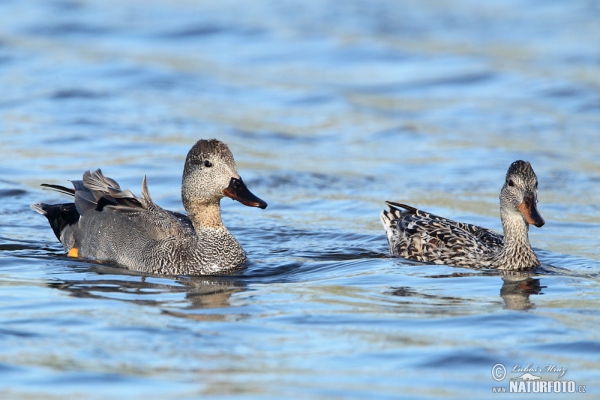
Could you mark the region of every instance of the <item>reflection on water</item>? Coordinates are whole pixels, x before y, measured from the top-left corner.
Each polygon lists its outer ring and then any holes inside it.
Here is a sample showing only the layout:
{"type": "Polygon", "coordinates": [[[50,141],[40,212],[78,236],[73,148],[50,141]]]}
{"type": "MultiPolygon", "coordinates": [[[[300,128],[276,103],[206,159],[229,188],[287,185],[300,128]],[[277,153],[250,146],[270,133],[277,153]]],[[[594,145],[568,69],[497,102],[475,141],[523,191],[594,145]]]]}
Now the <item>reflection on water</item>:
{"type": "MultiPolygon", "coordinates": [[[[530,297],[532,295],[536,295],[543,294],[542,289],[548,286],[541,286],[540,279],[533,277],[532,273],[513,271],[494,271],[486,270],[481,273],[490,276],[499,276],[503,279],[500,291],[500,296],[504,301],[506,309],[515,310],[527,310],[535,306],[530,297]]],[[[478,276],[480,273],[473,272],[465,273],[458,272],[450,274],[438,275],[429,276],[432,278],[439,278],[446,279],[454,277],[461,277],[478,276]]],[[[399,291],[394,291],[393,294],[402,296],[406,295],[404,290],[399,291]]],[[[466,301],[464,298],[462,301],[466,301]]],[[[442,299],[447,300],[447,298],[442,299]]]]}
{"type": "Polygon", "coordinates": [[[593,1],[556,2],[396,0],[207,2],[126,0],[118,3],[97,1],[0,1],[0,116],[2,123],[0,154],[0,356],[1,398],[79,397],[184,398],[219,395],[257,397],[395,397],[452,398],[485,397],[496,384],[489,375],[493,364],[557,364],[568,368],[567,378],[598,389],[598,324],[600,212],[598,207],[600,104],[599,4],[593,1]],[[62,202],[63,196],[39,190],[42,182],[62,184],[98,167],[137,194],[145,174],[154,200],[167,209],[181,211],[180,184],[185,154],[197,139],[216,137],[230,145],[243,179],[270,203],[260,215],[230,201],[223,201],[223,219],[249,255],[249,269],[232,276],[198,278],[145,276],[105,265],[69,259],[47,225],[28,205],[37,201],[62,202]],[[440,215],[501,231],[497,197],[508,165],[517,158],[531,161],[539,180],[539,209],[548,223],[529,235],[544,268],[520,275],[418,264],[390,258],[378,216],[385,200],[396,199],[440,215]]]}
{"type": "MultiPolygon", "coordinates": [[[[233,314],[218,314],[225,308],[232,307],[231,297],[248,289],[249,283],[262,275],[254,273],[236,277],[204,276],[198,277],[159,278],[136,274],[123,269],[102,265],[98,265],[94,262],[91,267],[76,266],[78,271],[87,273],[86,279],[72,279],[49,281],[48,287],[65,291],[77,298],[112,299],[141,305],[158,307],[171,315],[205,321],[216,321],[232,318],[233,314]],[[192,310],[206,310],[210,313],[196,314],[192,310]],[[209,312],[214,309],[216,313],[209,312]]],[[[506,309],[517,310],[526,310],[535,307],[529,296],[543,294],[542,290],[548,286],[541,286],[541,279],[533,277],[531,273],[512,271],[483,271],[484,275],[501,277],[502,281],[500,295],[504,302],[506,309]]],[[[418,306],[420,301],[425,301],[430,304],[459,305],[468,307],[468,303],[477,299],[467,297],[428,293],[419,287],[393,286],[387,294],[407,299],[402,304],[409,306],[418,306]],[[417,303],[408,299],[418,299],[417,303]]],[[[448,274],[426,276],[430,279],[451,279],[459,277],[478,277],[483,272],[455,272],[448,274]]],[[[341,259],[339,254],[320,258],[324,260],[355,260],[362,255],[345,253],[341,259]]],[[[305,279],[296,267],[287,271],[288,281],[305,279]]],[[[421,265],[426,272],[428,265],[416,262],[406,264],[421,265]]],[[[315,274],[315,269],[310,269],[308,273],[315,274]]]]}
{"type": "Polygon", "coordinates": [[[186,277],[172,281],[167,279],[157,282],[141,275],[138,280],[119,279],[119,275],[105,275],[96,268],[92,267],[88,272],[95,272],[100,274],[92,279],[72,280],[48,283],[49,287],[66,291],[74,297],[115,299],[132,302],[136,304],[160,307],[167,307],[175,305],[183,309],[208,309],[228,307],[230,298],[233,294],[244,290],[244,282],[218,277],[186,277]],[[167,300],[163,299],[163,295],[184,295],[184,299],[179,299],[173,304],[173,300],[166,296],[167,300]],[[188,305],[181,307],[182,303],[188,305]]]}
{"type": "Polygon", "coordinates": [[[520,276],[508,275],[502,277],[503,283],[500,293],[501,296],[505,302],[505,306],[507,309],[518,310],[525,310],[535,307],[530,298],[530,295],[535,295],[542,294],[542,288],[546,288],[546,286],[541,286],[540,279],[535,279],[529,276],[520,276]]]}

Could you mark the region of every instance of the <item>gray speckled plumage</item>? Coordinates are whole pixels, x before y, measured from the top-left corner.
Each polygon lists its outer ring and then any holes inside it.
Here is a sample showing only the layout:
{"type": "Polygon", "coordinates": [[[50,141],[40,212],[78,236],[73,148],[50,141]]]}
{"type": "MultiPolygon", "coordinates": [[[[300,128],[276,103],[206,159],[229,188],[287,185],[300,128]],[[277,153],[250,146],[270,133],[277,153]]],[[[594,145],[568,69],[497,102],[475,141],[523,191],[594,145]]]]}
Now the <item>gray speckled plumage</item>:
{"type": "Polygon", "coordinates": [[[184,167],[181,190],[183,204],[188,216],[163,209],[152,201],[147,186],[145,176],[142,185],[142,197],[136,197],[128,190],[122,190],[117,182],[103,175],[100,170],[84,173],[82,181],[72,181],[74,190],[56,185],[42,185],[74,196],[74,203],[51,205],[36,203],[31,208],[47,217],[57,237],[69,253],[74,249],[79,257],[115,263],[136,271],[168,275],[198,275],[226,273],[245,267],[246,254],[240,245],[223,224],[221,218],[220,199],[226,195],[247,205],[265,208],[268,204],[251,194],[237,173],[233,157],[228,147],[219,140],[199,140],[188,153],[184,167]]]}
{"type": "Polygon", "coordinates": [[[500,209],[504,236],[487,229],[474,225],[454,221],[428,213],[406,205],[393,202],[386,202],[390,211],[382,211],[381,220],[387,235],[391,254],[402,258],[431,263],[474,268],[493,268],[505,270],[526,270],[541,265],[529,242],[528,235],[529,223],[540,227],[545,223],[537,210],[537,178],[529,162],[515,161],[509,168],[500,195],[500,209]]]}

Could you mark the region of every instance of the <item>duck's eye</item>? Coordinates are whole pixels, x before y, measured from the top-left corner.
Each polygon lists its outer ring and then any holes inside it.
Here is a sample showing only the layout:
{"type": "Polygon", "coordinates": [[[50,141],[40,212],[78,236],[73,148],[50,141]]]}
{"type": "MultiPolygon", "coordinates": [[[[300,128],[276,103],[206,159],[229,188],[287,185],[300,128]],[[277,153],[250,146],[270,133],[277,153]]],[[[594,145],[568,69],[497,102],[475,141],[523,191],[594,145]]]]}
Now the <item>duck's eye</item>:
{"type": "Polygon", "coordinates": [[[508,186],[512,186],[510,187],[514,186],[514,181],[511,179],[509,179],[508,182],[508,186]]]}
{"type": "Polygon", "coordinates": [[[204,162],[204,166],[208,168],[212,167],[213,164],[210,161],[206,160],[204,162]]]}

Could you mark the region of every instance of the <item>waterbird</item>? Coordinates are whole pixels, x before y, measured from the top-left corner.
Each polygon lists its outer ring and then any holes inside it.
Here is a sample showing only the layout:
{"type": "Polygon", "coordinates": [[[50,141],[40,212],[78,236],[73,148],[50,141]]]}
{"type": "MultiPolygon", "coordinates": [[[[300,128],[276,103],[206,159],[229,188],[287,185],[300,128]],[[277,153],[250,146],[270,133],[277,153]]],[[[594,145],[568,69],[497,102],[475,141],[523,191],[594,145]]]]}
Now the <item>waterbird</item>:
{"type": "Polygon", "coordinates": [[[227,145],[215,139],[197,141],[188,152],[184,166],[181,188],[182,201],[187,214],[166,210],[154,203],[150,196],[145,175],[142,182],[142,197],[137,197],[129,190],[122,190],[116,181],[104,175],[100,169],[84,172],[82,180],[72,180],[73,189],[53,184],[41,184],[46,187],[74,197],[74,202],[61,204],[35,203],[30,207],[47,218],[55,234],[70,256],[112,263],[140,272],[164,275],[204,275],[228,273],[245,267],[247,256],[242,247],[222,222],[220,200],[225,196],[238,201],[247,206],[265,209],[268,204],[251,193],[237,172],[233,156],[227,145]]]}
{"type": "Polygon", "coordinates": [[[512,163],[508,169],[505,181],[500,193],[500,211],[503,235],[481,227],[440,217],[405,204],[389,201],[385,201],[390,209],[381,211],[380,219],[386,232],[391,255],[417,261],[461,267],[480,268],[489,268],[514,271],[524,271],[541,265],[529,241],[528,234],[530,224],[540,227],[545,223],[537,208],[538,179],[529,162],[519,160],[512,163]]]}

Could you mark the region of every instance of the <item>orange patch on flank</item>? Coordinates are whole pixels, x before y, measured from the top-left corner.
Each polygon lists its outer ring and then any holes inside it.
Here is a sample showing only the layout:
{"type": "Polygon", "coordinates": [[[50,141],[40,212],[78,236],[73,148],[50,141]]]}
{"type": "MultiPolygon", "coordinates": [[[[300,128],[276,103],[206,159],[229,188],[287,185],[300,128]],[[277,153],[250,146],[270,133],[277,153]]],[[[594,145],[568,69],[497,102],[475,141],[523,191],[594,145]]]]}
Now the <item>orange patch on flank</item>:
{"type": "Polygon", "coordinates": [[[68,255],[70,257],[78,257],[78,249],[77,247],[73,247],[73,248],[69,250],[68,255]]]}

